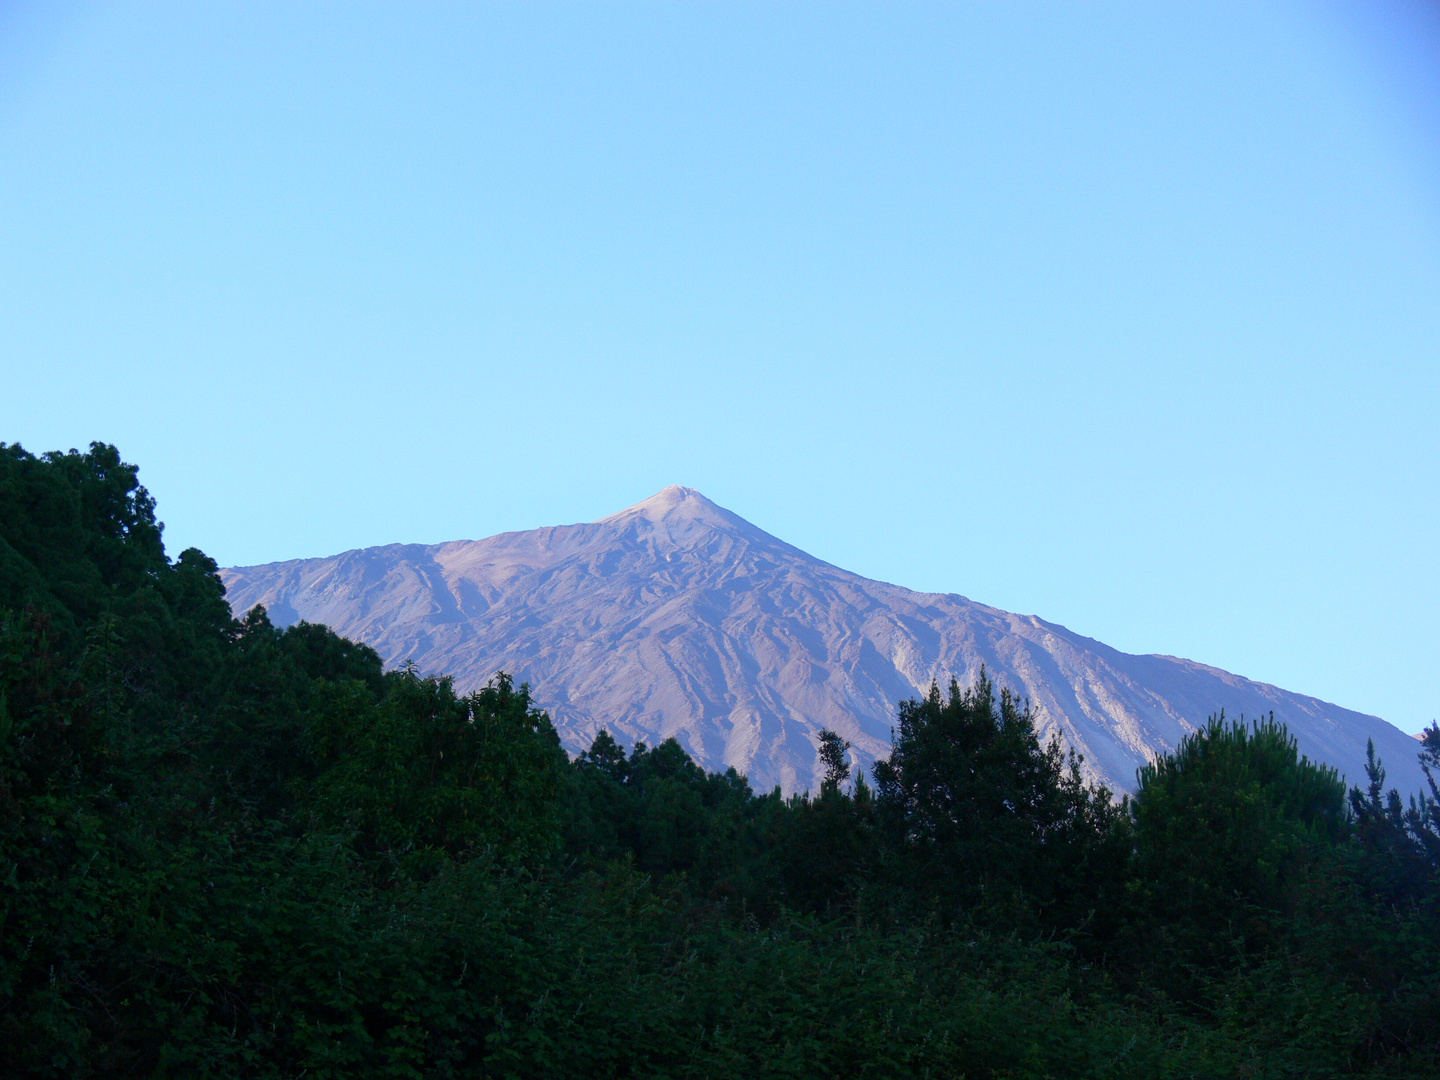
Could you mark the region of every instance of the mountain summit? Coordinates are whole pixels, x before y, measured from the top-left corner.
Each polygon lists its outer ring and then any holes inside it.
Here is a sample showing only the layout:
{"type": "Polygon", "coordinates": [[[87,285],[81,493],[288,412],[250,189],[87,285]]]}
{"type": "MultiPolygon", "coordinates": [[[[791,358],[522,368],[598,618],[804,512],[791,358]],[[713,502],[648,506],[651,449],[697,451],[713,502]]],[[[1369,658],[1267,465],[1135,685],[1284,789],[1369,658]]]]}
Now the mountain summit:
{"type": "Polygon", "coordinates": [[[678,548],[694,543],[704,543],[715,534],[722,534],[757,547],[771,547],[808,559],[805,554],[713,502],[693,488],[671,485],[648,499],[599,521],[595,525],[631,530],[638,536],[644,536],[662,546],[674,545],[678,548]]]}
{"type": "Polygon", "coordinates": [[[633,506],[601,520],[600,524],[609,523],[637,517],[653,523],[665,521],[700,521],[713,525],[728,521],[745,525],[742,519],[730,514],[692,488],[676,485],[670,485],[651,497],[633,506]]]}
{"type": "Polygon", "coordinates": [[[462,691],[480,687],[499,669],[531,685],[571,752],[585,749],[603,727],[624,741],[676,739],[706,768],[736,767],[758,788],[818,789],[816,737],[826,727],[850,740],[862,766],[887,755],[898,701],[923,694],[932,681],[970,683],[984,664],[993,680],[1031,700],[1043,740],[1056,733],[1084,755],[1087,774],[1121,790],[1133,789],[1136,769],[1155,753],[1168,750],[1221,708],[1231,717],[1274,714],[1296,735],[1303,753],[1338,767],[1352,783],[1363,781],[1366,740],[1370,738],[1401,789],[1420,789],[1415,741],[1384,721],[1176,657],[1126,654],[1035,617],[1010,614],[952,594],[921,593],[861,577],[814,558],[685,487],[672,486],[625,510],[594,522],[432,545],[387,545],[337,555],[221,571],[237,614],[263,603],[279,626],[306,619],[373,646],[390,666],[412,660],[423,670],[450,674],[462,691]]]}

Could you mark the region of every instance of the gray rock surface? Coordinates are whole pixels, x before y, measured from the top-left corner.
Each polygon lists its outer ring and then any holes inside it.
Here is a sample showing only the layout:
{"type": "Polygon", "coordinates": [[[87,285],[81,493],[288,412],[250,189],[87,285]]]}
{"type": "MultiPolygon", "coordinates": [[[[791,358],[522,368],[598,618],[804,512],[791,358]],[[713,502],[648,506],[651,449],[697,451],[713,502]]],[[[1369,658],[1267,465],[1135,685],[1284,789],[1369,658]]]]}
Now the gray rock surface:
{"type": "Polygon", "coordinates": [[[1009,686],[1032,703],[1043,740],[1055,732],[1084,755],[1086,773],[1118,790],[1134,790],[1136,768],[1224,709],[1229,717],[1275,714],[1297,736],[1302,752],[1363,783],[1366,740],[1372,738],[1393,782],[1404,791],[1421,789],[1414,739],[1382,720],[1176,657],[1125,654],[1036,617],[1011,614],[950,594],[920,593],[858,576],[807,555],[688,489],[672,486],[644,502],[600,521],[427,546],[396,544],[312,559],[222,570],[232,608],[239,614],[263,603],[278,626],[311,620],[374,647],[391,667],[413,660],[422,671],[449,674],[462,691],[480,687],[500,669],[530,684],[572,753],[585,748],[603,727],[626,743],[675,737],[704,767],[746,772],[757,789],[817,790],[816,735],[827,726],[851,741],[863,765],[887,754],[898,701],[923,694],[932,681],[971,683],[983,663],[998,686],[1009,686]]]}

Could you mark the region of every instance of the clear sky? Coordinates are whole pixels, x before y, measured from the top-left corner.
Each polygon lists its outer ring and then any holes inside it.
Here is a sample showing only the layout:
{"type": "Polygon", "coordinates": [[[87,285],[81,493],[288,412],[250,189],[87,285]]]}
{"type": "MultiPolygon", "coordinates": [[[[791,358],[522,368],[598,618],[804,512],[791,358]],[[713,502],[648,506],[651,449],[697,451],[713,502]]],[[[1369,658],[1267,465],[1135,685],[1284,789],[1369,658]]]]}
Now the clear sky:
{"type": "Polygon", "coordinates": [[[1054,620],[1127,651],[1178,654],[1420,728],[1440,712],[1440,18],[1427,3],[790,4],[0,4],[0,439],[37,451],[113,441],[157,497],[171,554],[195,544],[228,566],[393,542],[435,542],[598,518],[681,482],[817,556],[866,575],[1054,620]]]}

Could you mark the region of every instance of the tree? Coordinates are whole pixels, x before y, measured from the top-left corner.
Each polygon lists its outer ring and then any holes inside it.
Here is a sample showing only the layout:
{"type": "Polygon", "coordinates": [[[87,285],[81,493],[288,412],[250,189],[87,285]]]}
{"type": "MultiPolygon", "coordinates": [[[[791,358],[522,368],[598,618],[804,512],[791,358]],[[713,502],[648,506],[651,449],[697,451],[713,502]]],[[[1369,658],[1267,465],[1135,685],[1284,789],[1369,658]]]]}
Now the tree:
{"type": "Polygon", "coordinates": [[[838,791],[840,786],[850,776],[850,767],[846,759],[846,753],[852,745],[836,733],[828,729],[823,729],[819,734],[818,760],[825,767],[825,773],[822,783],[822,792],[831,791],[838,791]]]}
{"type": "Polygon", "coordinates": [[[1367,788],[1363,791],[1357,786],[1349,792],[1349,802],[1361,840],[1368,852],[1373,886],[1385,892],[1392,900],[1425,898],[1433,894],[1435,881],[1440,878],[1440,790],[1434,772],[1440,768],[1440,725],[1433,723],[1423,734],[1419,759],[1429,790],[1412,796],[1406,806],[1397,789],[1385,790],[1386,773],[1382,762],[1375,757],[1373,740],[1367,743],[1367,788]]]}
{"type": "Polygon", "coordinates": [[[934,683],[925,699],[902,702],[891,757],[874,765],[878,810],[911,885],[952,902],[1022,892],[1041,907],[1053,907],[1055,916],[1088,903],[1096,884],[1121,856],[1112,836],[1117,816],[1107,790],[1089,788],[1081,781],[1078,756],[1066,757],[1056,739],[1042,750],[1030,711],[1006,688],[997,700],[983,667],[973,686],[963,692],[953,679],[945,699],[934,683]]]}
{"type": "Polygon", "coordinates": [[[409,669],[387,675],[385,697],[365,707],[363,695],[337,687],[329,709],[315,713],[313,738],[317,755],[334,762],[314,783],[313,805],[332,826],[356,828],[365,850],[401,855],[431,851],[457,854],[489,847],[509,858],[534,858],[548,853],[559,839],[561,820],[560,793],[567,759],[547,715],[532,706],[527,685],[516,688],[505,673],[498,674],[486,687],[465,699],[456,695],[449,679],[420,676],[409,669]]]}
{"type": "Polygon", "coordinates": [[[1347,832],[1345,787],[1334,769],[1300,756],[1294,736],[1272,717],[1251,723],[1226,721],[1223,712],[1184,739],[1178,749],[1139,769],[1139,789],[1132,804],[1136,851],[1134,894],[1150,927],[1189,957],[1212,957],[1231,949],[1252,910],[1278,912],[1286,905],[1289,889],[1307,876],[1315,847],[1337,843],[1347,832]]]}

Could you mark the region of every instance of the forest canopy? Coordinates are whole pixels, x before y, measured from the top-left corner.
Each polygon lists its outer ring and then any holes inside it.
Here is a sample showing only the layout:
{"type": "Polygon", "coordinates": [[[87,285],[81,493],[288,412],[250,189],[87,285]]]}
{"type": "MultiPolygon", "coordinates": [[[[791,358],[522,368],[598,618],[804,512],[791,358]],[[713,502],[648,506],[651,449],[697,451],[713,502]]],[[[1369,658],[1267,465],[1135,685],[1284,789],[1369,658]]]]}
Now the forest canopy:
{"type": "MultiPolygon", "coordinates": [[[[605,731],[572,761],[527,688],[498,673],[485,689],[461,695],[444,676],[384,669],[375,651],[306,622],[278,630],[260,608],[233,619],[214,562],[194,548],[168,557],[152,499],[113,446],[37,456],[0,443],[0,1033],[13,1076],[656,1077],[1435,1076],[1440,1069],[1440,791],[1403,803],[1373,759],[1367,788],[1346,791],[1332,770],[1304,759],[1281,723],[1203,719],[1182,746],[1143,769],[1133,799],[1084,784],[1076,758],[1038,740],[1029,707],[984,677],[899,704],[894,750],[867,781],[832,732],[816,745],[827,774],[818,793],[753,792],[743,775],[703,771],[674,740],[624,747],[605,731]]],[[[1427,771],[1440,768],[1440,728],[1417,747],[1427,771]]]]}

